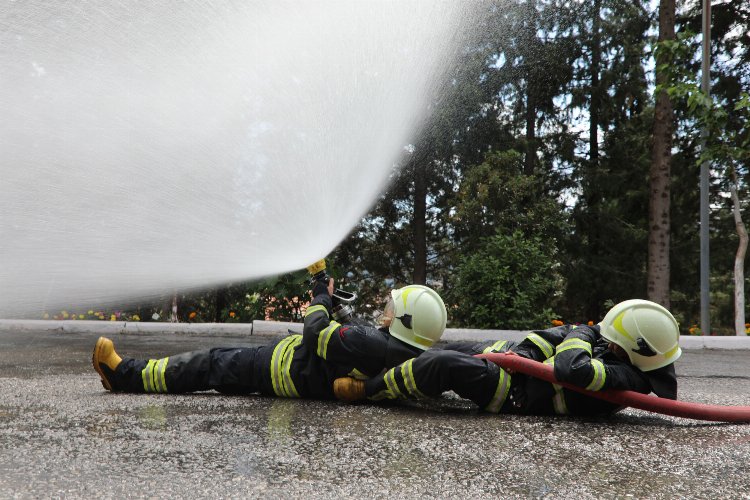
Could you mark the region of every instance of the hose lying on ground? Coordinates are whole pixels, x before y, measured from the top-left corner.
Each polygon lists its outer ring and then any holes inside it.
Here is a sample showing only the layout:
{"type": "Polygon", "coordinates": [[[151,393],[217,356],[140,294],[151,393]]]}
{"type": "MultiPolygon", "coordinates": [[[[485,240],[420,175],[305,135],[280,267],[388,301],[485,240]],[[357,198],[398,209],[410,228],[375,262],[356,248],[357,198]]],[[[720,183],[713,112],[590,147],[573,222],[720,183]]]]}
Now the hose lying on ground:
{"type": "Polygon", "coordinates": [[[512,370],[547,381],[584,394],[611,402],[620,406],[627,406],[672,416],[701,420],[728,422],[750,422],[750,406],[729,406],[713,405],[673,400],[626,390],[614,390],[590,391],[574,385],[556,380],[553,367],[521,356],[501,353],[478,354],[477,357],[485,358],[503,368],[512,370]]]}

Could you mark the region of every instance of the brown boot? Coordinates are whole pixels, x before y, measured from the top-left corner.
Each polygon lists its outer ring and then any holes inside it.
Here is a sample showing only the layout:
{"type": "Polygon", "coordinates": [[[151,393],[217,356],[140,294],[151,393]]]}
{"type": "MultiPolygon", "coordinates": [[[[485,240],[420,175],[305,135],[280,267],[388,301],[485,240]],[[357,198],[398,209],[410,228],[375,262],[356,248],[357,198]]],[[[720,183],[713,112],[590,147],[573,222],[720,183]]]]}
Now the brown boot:
{"type": "Polygon", "coordinates": [[[348,377],[336,378],[333,385],[333,390],[336,397],[340,400],[350,402],[365,399],[365,385],[364,381],[348,377]]]}
{"type": "Polygon", "coordinates": [[[94,368],[100,376],[102,384],[107,391],[112,391],[113,387],[106,373],[113,374],[122,359],[115,351],[113,342],[109,339],[101,336],[97,341],[92,356],[92,363],[94,368]]]}

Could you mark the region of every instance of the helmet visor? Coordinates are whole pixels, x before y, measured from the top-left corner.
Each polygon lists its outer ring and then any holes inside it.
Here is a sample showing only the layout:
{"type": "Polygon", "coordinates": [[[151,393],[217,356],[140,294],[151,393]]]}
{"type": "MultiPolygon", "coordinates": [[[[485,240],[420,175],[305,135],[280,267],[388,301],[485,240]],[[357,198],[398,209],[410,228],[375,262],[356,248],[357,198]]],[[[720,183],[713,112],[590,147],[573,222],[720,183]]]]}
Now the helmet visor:
{"type": "Polygon", "coordinates": [[[378,323],[383,326],[389,327],[391,324],[395,315],[395,306],[393,298],[389,296],[388,300],[384,308],[383,312],[378,319],[378,323]]]}

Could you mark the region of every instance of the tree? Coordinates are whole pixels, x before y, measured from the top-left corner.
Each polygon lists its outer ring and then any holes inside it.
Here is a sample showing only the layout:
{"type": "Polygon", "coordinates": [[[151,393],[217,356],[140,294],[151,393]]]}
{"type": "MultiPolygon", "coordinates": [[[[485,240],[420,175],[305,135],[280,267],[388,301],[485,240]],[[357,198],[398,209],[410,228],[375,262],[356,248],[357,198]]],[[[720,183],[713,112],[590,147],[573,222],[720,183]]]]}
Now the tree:
{"type": "Polygon", "coordinates": [[[446,291],[448,300],[454,307],[452,314],[455,320],[466,326],[483,327],[526,328],[550,322],[557,293],[560,289],[557,255],[559,239],[567,232],[566,216],[555,198],[546,195],[541,176],[525,175],[523,156],[517,151],[488,153],[484,162],[467,170],[456,198],[455,212],[450,221],[455,229],[456,247],[461,251],[453,254],[452,267],[455,271],[452,284],[446,291]]]}
{"type": "Polygon", "coordinates": [[[537,236],[529,237],[518,231],[506,234],[499,231],[493,235],[482,239],[477,250],[464,256],[458,267],[454,285],[447,293],[447,297],[454,308],[451,312],[452,317],[458,324],[478,328],[498,328],[529,329],[550,323],[554,316],[550,303],[557,285],[554,276],[556,246],[537,236]]]}
{"type": "Polygon", "coordinates": [[[572,214],[574,230],[565,250],[563,272],[567,285],[561,310],[567,316],[600,319],[611,302],[645,295],[645,280],[647,209],[646,189],[649,161],[642,146],[650,141],[652,109],[649,105],[646,76],[643,65],[648,41],[647,33],[651,19],[643,1],[603,0],[582,5],[576,20],[582,50],[574,65],[576,69],[570,91],[569,115],[578,114],[587,117],[588,135],[578,141],[576,158],[572,161],[575,199],[572,214]]]}
{"type": "MultiPolygon", "coordinates": [[[[670,167],[673,129],[674,131],[672,103],[666,89],[657,89],[654,119],[652,158],[649,179],[649,223],[647,291],[649,299],[660,304],[669,309],[670,303],[670,167]]],[[[675,39],[675,0],[661,0],[659,8],[659,42],[675,39]]],[[[656,79],[657,87],[668,83],[668,69],[664,66],[669,63],[664,54],[658,51],[656,58],[656,79]]]]}

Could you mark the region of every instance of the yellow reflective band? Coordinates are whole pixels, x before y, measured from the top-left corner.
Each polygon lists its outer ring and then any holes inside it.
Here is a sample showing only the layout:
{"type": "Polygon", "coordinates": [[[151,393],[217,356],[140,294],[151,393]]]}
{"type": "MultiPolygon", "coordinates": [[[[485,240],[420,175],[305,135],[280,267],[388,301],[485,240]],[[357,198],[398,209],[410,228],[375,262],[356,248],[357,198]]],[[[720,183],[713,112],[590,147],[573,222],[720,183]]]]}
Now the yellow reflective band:
{"type": "Polygon", "coordinates": [[[396,399],[396,396],[389,390],[391,389],[385,389],[370,397],[368,399],[375,401],[378,401],[384,399],[396,399]]]}
{"type": "Polygon", "coordinates": [[[277,344],[273,352],[271,362],[271,374],[273,390],[276,395],[281,397],[285,397],[285,393],[281,373],[282,369],[283,355],[288,344],[293,340],[295,336],[291,336],[284,339],[277,344]]]}
{"type": "Polygon", "coordinates": [[[567,415],[568,411],[564,395],[563,389],[560,385],[552,384],[555,390],[555,394],[553,397],[553,406],[556,413],[562,415],[567,415]]]}
{"type": "Polygon", "coordinates": [[[613,323],[613,327],[622,335],[634,343],[636,342],[628,332],[627,332],[622,323],[625,312],[620,313],[615,319],[613,323]]]}
{"type": "Polygon", "coordinates": [[[591,383],[585,389],[593,391],[598,391],[602,389],[604,385],[606,378],[606,372],[603,363],[599,360],[593,359],[595,360],[591,360],[591,365],[594,371],[593,377],[591,383]]]}
{"type": "Polygon", "coordinates": [[[154,363],[155,365],[155,360],[151,359],[153,360],[149,360],[145,368],[141,371],[144,390],[146,392],[153,392],[152,379],[151,373],[154,363]]]}
{"type": "Polygon", "coordinates": [[[496,352],[500,352],[500,351],[506,343],[508,342],[504,340],[500,340],[489,346],[483,350],[483,353],[496,352]]]}
{"type": "Polygon", "coordinates": [[[433,342],[431,340],[415,335],[413,339],[412,340],[417,343],[424,346],[428,347],[428,348],[432,346],[433,342]]]}
{"type": "Polygon", "coordinates": [[[282,397],[300,397],[292,380],[290,370],[295,348],[302,343],[302,335],[293,335],[282,340],[274,349],[271,362],[271,374],[273,390],[276,395],[282,397]]]}
{"type": "Polygon", "coordinates": [[[168,363],[169,357],[167,357],[163,359],[163,365],[162,369],[160,373],[163,392],[168,392],[167,386],[166,383],[165,374],[168,363]]]}
{"type": "Polygon", "coordinates": [[[426,397],[418,388],[415,381],[413,373],[412,365],[414,360],[411,359],[401,365],[401,374],[404,381],[404,384],[409,393],[418,398],[426,399],[426,397]]]}
{"type": "MultiPolygon", "coordinates": [[[[555,393],[553,397],[553,405],[555,413],[558,414],[564,415],[568,414],[568,411],[563,391],[563,387],[557,384],[552,384],[555,393]]],[[[554,356],[545,360],[543,363],[549,365],[554,366],[555,362],[554,356]]]]}
{"type": "Polygon", "coordinates": [[[324,306],[319,304],[317,305],[311,306],[307,308],[305,315],[305,317],[307,317],[313,313],[318,311],[322,311],[325,312],[326,317],[330,317],[327,308],[324,306]]]}
{"type": "Polygon", "coordinates": [[[359,380],[366,380],[370,378],[370,377],[362,372],[355,368],[353,368],[348,374],[348,376],[352,377],[359,380]]]}
{"type": "Polygon", "coordinates": [[[525,338],[535,344],[542,352],[546,359],[554,355],[554,347],[547,341],[537,334],[531,333],[525,338]]]}
{"type": "Polygon", "coordinates": [[[292,337],[292,340],[288,343],[283,355],[284,360],[283,364],[282,373],[283,388],[286,397],[293,397],[298,398],[300,397],[292,380],[290,370],[295,348],[301,344],[301,336],[297,335],[292,337]]]}
{"type": "Polygon", "coordinates": [[[511,383],[511,376],[506,373],[503,369],[500,369],[500,376],[496,390],[489,404],[485,408],[486,411],[493,413],[499,413],[508,395],[511,383]]]}
{"type": "Polygon", "coordinates": [[[591,345],[587,342],[581,339],[571,338],[572,339],[567,339],[557,346],[556,351],[557,354],[570,349],[584,349],[591,357],[592,351],[591,345]]]}
{"type": "Polygon", "coordinates": [[[671,357],[676,354],[676,353],[679,348],[679,344],[676,344],[674,347],[665,353],[664,354],[665,358],[668,359],[671,357]]]}
{"type": "Polygon", "coordinates": [[[395,378],[395,372],[396,368],[392,368],[385,374],[384,379],[389,390],[393,395],[394,397],[405,398],[405,395],[402,394],[399,388],[395,378]]]}
{"type": "Polygon", "coordinates": [[[327,359],[327,347],[334,330],[342,325],[341,324],[332,320],[328,327],[322,331],[319,335],[318,340],[318,345],[317,354],[324,359],[327,359]]]}
{"type": "Polygon", "coordinates": [[[154,382],[155,392],[166,392],[166,387],[162,388],[161,379],[161,373],[165,366],[165,359],[161,359],[156,362],[153,372],[153,378],[154,382]]]}
{"type": "Polygon", "coordinates": [[[158,389],[159,389],[157,383],[156,373],[159,361],[155,360],[153,364],[150,368],[150,373],[149,373],[151,385],[153,392],[159,392],[158,389]]]}
{"type": "Polygon", "coordinates": [[[405,308],[407,305],[407,298],[409,295],[414,289],[407,287],[402,291],[401,296],[405,308]]]}

